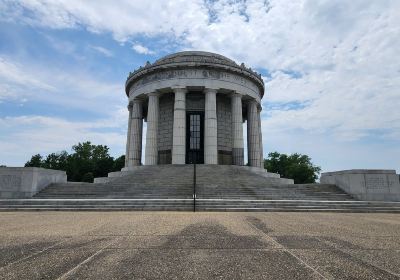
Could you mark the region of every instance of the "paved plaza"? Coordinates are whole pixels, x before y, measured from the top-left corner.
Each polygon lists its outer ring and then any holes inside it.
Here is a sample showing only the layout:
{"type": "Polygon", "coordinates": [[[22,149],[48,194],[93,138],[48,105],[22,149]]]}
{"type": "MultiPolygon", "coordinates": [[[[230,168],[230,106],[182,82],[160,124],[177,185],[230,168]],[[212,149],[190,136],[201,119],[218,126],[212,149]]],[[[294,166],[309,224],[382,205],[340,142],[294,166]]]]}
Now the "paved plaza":
{"type": "Polygon", "coordinates": [[[0,216],[0,279],[278,279],[400,279],[400,216],[395,214],[343,214],[321,213],[203,213],[151,212],[2,212],[0,216]]]}

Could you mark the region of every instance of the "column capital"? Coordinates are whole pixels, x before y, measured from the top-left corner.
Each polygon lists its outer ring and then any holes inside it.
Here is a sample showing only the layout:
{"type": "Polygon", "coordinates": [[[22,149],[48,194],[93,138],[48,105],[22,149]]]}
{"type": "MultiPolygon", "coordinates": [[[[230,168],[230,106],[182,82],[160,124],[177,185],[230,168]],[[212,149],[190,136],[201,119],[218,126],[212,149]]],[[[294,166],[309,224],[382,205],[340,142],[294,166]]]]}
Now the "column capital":
{"type": "Polygon", "coordinates": [[[180,93],[187,93],[188,91],[189,90],[185,87],[172,87],[173,92],[175,93],[179,92],[180,93]]]}
{"type": "Polygon", "coordinates": [[[205,88],[204,91],[206,93],[211,93],[215,94],[219,91],[217,89],[211,88],[205,88]]]}
{"type": "Polygon", "coordinates": [[[257,108],[258,110],[258,107],[259,103],[254,99],[250,99],[247,101],[247,105],[250,106],[254,106],[254,104],[257,108]]]}
{"type": "Polygon", "coordinates": [[[148,95],[146,96],[154,96],[158,97],[160,95],[156,92],[151,92],[146,94],[148,95]]]}
{"type": "Polygon", "coordinates": [[[141,104],[145,101],[144,100],[140,98],[136,98],[131,101],[132,103],[133,105],[133,103],[137,104],[141,104]]]}
{"type": "Polygon", "coordinates": [[[232,91],[230,94],[230,96],[231,98],[236,97],[237,97],[241,98],[245,95],[236,91],[232,91]]]}

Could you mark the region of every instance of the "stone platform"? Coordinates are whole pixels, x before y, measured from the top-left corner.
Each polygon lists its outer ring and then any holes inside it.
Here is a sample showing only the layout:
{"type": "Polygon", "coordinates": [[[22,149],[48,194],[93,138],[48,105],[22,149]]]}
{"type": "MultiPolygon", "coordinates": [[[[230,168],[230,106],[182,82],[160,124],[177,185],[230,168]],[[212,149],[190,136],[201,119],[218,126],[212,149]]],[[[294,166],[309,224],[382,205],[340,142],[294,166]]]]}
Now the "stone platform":
{"type": "Polygon", "coordinates": [[[252,168],[233,166],[209,165],[196,165],[196,186],[194,186],[194,174],[193,165],[166,165],[164,166],[143,166],[133,170],[110,174],[110,180],[105,183],[55,183],[42,190],[31,199],[0,200],[0,210],[6,211],[19,210],[145,210],[193,211],[194,207],[198,211],[265,211],[360,212],[400,212],[400,202],[380,202],[358,201],[335,185],[329,184],[293,184],[292,180],[280,178],[274,174],[252,168]]]}
{"type": "Polygon", "coordinates": [[[399,216],[395,214],[303,213],[199,213],[153,212],[10,212],[0,214],[0,279],[97,279],[245,279],[400,279],[400,225],[399,216]]]}

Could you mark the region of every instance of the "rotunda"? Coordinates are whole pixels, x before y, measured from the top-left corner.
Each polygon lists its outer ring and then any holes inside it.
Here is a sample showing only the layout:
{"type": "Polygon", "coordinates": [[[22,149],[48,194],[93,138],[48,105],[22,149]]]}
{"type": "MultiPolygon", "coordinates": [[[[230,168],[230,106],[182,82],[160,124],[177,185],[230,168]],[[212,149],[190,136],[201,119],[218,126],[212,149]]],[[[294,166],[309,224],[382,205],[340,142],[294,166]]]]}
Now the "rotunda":
{"type": "Polygon", "coordinates": [[[141,165],[180,164],[191,164],[195,162],[199,164],[244,165],[244,154],[243,123],[247,121],[247,152],[249,166],[263,167],[263,151],[260,116],[261,108],[261,102],[264,92],[264,84],[261,76],[243,64],[239,65],[230,59],[218,54],[199,51],[185,51],[166,56],[156,61],[152,64],[148,62],[142,67],[129,74],[125,87],[126,93],[129,99],[129,116],[126,151],[125,170],[141,165]],[[142,145],[143,121],[147,122],[145,153],[144,163],[142,159],[142,145]]]}

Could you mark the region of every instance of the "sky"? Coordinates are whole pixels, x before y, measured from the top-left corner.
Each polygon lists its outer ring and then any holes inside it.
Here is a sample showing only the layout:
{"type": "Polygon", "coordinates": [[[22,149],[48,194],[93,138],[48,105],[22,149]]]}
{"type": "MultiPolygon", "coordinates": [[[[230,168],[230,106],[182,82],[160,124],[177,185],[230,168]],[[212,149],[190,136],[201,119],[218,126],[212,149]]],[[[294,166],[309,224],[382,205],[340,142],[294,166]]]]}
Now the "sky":
{"type": "Polygon", "coordinates": [[[70,151],[72,145],[85,141],[109,146],[111,155],[117,157],[125,153],[128,112],[124,86],[128,73],[167,54],[187,50],[198,50],[216,52],[248,66],[262,74],[266,88],[262,104],[262,122],[264,158],[271,152],[308,154],[323,172],[348,169],[400,169],[400,0],[294,0],[204,1],[128,0],[124,1],[38,0],[11,1],[0,0],[0,165],[21,166],[33,155],[39,153],[43,155],[64,150],[70,151]]]}

